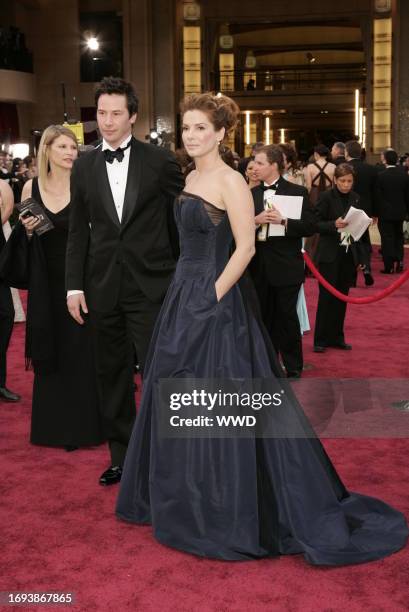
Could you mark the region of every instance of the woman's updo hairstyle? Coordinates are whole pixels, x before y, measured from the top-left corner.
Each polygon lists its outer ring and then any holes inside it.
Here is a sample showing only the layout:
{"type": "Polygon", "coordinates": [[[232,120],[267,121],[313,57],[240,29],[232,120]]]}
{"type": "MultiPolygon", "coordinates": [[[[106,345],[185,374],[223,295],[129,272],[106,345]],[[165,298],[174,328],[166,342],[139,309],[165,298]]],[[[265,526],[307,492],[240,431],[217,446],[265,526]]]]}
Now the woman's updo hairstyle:
{"type": "Polygon", "coordinates": [[[240,111],[238,105],[230,98],[224,95],[215,95],[208,92],[200,94],[192,94],[185,97],[180,106],[182,116],[189,111],[198,110],[206,114],[216,131],[225,128],[225,136],[237,126],[240,111]]]}

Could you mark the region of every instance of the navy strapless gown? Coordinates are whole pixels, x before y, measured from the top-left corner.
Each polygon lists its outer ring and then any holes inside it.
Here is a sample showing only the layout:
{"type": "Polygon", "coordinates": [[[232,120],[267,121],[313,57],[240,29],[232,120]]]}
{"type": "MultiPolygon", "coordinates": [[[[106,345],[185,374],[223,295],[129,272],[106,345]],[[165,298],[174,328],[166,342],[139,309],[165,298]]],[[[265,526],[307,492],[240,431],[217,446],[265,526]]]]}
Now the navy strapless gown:
{"type": "Polygon", "coordinates": [[[315,436],[288,383],[279,381],[287,394],[286,415],[307,433],[303,438],[206,438],[170,439],[159,435],[157,409],[154,391],[156,380],[163,378],[267,378],[281,375],[252,306],[245,278],[217,302],[214,284],[229,258],[232,236],[227,214],[197,196],[184,192],[175,203],[175,213],[180,235],[181,254],[174,277],[156,324],[147,361],[141,404],[127,453],[117,506],[117,517],[138,524],[152,524],[155,537],[163,544],[205,557],[227,560],[244,560],[301,552],[309,563],[317,565],[339,565],[365,562],[382,558],[402,548],[407,540],[408,528],[403,515],[380,500],[346,490],[319,440],[315,436]]]}

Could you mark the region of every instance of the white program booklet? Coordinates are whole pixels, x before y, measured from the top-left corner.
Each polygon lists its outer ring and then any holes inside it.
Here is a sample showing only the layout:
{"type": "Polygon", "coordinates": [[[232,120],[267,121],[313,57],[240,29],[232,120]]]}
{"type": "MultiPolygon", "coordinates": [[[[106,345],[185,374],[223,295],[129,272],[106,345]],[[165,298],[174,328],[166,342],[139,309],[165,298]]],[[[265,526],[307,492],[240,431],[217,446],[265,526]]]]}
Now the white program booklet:
{"type": "Polygon", "coordinates": [[[349,224],[344,228],[339,228],[338,233],[347,232],[353,237],[354,241],[358,241],[371,223],[371,219],[363,210],[354,208],[355,207],[351,206],[348,211],[343,220],[349,224]]]}
{"type": "MultiPolygon", "coordinates": [[[[301,217],[303,198],[302,196],[296,196],[278,195],[271,191],[271,196],[268,189],[265,193],[265,202],[268,208],[273,207],[279,211],[282,216],[286,218],[299,220],[301,217]]],[[[268,233],[268,237],[275,236],[285,236],[285,226],[276,224],[269,224],[268,233]]]]}

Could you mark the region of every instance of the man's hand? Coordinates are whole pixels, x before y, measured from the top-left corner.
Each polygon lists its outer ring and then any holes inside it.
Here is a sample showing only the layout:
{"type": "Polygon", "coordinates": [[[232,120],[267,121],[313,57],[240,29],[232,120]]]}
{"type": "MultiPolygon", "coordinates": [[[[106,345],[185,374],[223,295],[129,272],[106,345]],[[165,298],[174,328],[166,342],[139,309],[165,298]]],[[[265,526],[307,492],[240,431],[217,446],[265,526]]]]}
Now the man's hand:
{"type": "Polygon", "coordinates": [[[81,315],[81,311],[87,314],[88,310],[84,293],[80,293],[78,294],[71,295],[67,297],[67,305],[70,315],[74,318],[76,322],[82,325],[84,321],[81,315]]]}
{"type": "Polygon", "coordinates": [[[274,209],[274,210],[269,211],[269,223],[275,224],[279,224],[280,225],[283,219],[283,218],[281,214],[278,210],[274,209]]]}
{"type": "Polygon", "coordinates": [[[255,223],[258,225],[267,223],[280,224],[283,217],[280,214],[277,209],[273,208],[269,209],[263,211],[255,217],[255,223]]]}
{"type": "Polygon", "coordinates": [[[346,221],[341,217],[339,217],[335,222],[335,227],[338,229],[342,229],[348,226],[348,222],[344,222],[346,221]]]}

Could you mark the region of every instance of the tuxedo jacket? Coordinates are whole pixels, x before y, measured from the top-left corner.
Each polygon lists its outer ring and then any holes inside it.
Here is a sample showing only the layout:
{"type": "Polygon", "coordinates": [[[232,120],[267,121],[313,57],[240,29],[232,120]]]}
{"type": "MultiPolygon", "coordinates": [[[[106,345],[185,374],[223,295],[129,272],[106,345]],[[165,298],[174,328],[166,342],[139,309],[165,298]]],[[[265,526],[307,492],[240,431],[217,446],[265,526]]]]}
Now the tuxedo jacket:
{"type": "MultiPolygon", "coordinates": [[[[277,195],[303,196],[301,219],[297,220],[289,219],[285,236],[271,237],[264,241],[256,241],[256,253],[250,265],[250,271],[256,284],[266,282],[273,286],[287,286],[302,283],[305,277],[304,264],[302,253],[302,237],[307,237],[312,235],[317,231],[314,214],[309,202],[308,193],[304,187],[291,183],[280,177],[276,192],[277,195]]],[[[254,202],[256,216],[264,210],[264,190],[258,186],[251,190],[254,202]]]]}
{"type": "Polygon", "coordinates": [[[335,221],[340,217],[344,216],[350,207],[361,208],[359,195],[351,190],[347,201],[343,200],[338,194],[336,187],[321,194],[315,206],[314,210],[316,217],[318,230],[320,237],[317,248],[315,259],[317,263],[332,263],[337,257],[342,248],[345,252],[345,247],[340,247],[341,235],[335,226],[335,221]]]}
{"type": "Polygon", "coordinates": [[[376,207],[379,218],[386,221],[403,221],[407,216],[409,212],[409,175],[396,166],[388,168],[378,174],[376,186],[376,207]]]}
{"type": "Polygon", "coordinates": [[[173,154],[167,150],[132,139],[122,219],[118,218],[109,183],[104,155],[100,147],[78,158],[74,165],[71,177],[71,204],[69,233],[67,247],[66,290],[84,290],[89,307],[104,312],[111,310],[117,304],[124,265],[139,289],[152,301],[157,302],[163,299],[175,267],[175,244],[172,249],[171,235],[176,236],[176,229],[170,225],[173,215],[173,200],[183,188],[184,182],[180,168],[173,154]]]}
{"type": "Polygon", "coordinates": [[[368,216],[373,216],[375,213],[375,189],[378,173],[375,167],[359,159],[356,158],[346,162],[354,168],[355,173],[353,189],[355,193],[359,195],[360,203],[360,208],[364,210],[368,216]]]}

